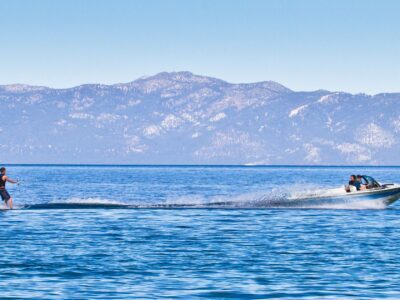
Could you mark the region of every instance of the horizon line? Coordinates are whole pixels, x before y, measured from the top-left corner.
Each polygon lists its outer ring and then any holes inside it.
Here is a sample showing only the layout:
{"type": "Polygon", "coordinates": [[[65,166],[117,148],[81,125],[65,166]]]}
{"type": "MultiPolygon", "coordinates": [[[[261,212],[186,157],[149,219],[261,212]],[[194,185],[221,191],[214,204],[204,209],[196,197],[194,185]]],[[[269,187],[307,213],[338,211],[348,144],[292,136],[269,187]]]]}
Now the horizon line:
{"type": "Polygon", "coordinates": [[[338,165],[334,164],[330,165],[328,164],[322,165],[312,164],[314,165],[290,164],[272,164],[268,165],[264,164],[257,165],[249,164],[95,164],[87,163],[89,164],[81,163],[83,164],[75,163],[70,164],[66,163],[6,163],[1,166],[23,166],[32,167],[36,166],[40,167],[53,166],[62,166],[83,167],[244,167],[248,168],[257,167],[335,167],[354,168],[359,167],[363,168],[367,167],[377,168],[382,167],[386,168],[395,167],[395,168],[400,167],[400,165],[338,165]]]}

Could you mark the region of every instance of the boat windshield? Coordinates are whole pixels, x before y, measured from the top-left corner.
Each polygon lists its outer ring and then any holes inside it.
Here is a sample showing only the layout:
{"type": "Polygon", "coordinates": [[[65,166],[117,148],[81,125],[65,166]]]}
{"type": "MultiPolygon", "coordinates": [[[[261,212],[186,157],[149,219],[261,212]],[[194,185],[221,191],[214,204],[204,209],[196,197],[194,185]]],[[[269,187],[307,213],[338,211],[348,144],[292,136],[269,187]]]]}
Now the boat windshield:
{"type": "Polygon", "coordinates": [[[374,188],[382,186],[373,178],[374,177],[364,175],[362,176],[363,182],[365,179],[366,184],[368,187],[369,188],[374,188]]]}

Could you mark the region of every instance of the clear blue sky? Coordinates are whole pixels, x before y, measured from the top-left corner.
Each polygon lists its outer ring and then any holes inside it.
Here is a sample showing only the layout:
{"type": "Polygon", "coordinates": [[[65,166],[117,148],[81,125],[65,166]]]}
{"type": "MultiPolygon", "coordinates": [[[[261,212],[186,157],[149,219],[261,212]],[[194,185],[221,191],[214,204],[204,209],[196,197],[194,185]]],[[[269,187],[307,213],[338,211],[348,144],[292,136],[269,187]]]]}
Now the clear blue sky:
{"type": "Polygon", "coordinates": [[[232,82],[277,81],[295,90],[309,90],[322,89],[372,93],[400,91],[400,1],[392,0],[337,0],[333,1],[313,0],[294,1],[276,0],[226,0],[132,0],[128,1],[82,0],[0,0],[0,84],[23,83],[56,87],[68,87],[84,83],[107,83],[128,82],[144,75],[150,75],[163,71],[181,71],[186,70],[199,74],[213,76],[232,82]]]}

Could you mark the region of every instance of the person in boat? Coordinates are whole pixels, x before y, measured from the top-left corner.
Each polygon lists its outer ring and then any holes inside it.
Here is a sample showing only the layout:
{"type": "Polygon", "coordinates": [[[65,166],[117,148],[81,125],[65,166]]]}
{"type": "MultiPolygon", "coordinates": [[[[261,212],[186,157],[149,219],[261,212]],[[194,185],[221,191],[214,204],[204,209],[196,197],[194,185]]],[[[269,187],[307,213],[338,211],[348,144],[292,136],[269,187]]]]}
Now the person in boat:
{"type": "Polygon", "coordinates": [[[358,190],[357,187],[358,183],[357,185],[357,180],[355,175],[350,175],[350,179],[347,186],[346,187],[346,191],[349,192],[358,190]]]}
{"type": "Polygon", "coordinates": [[[358,183],[357,179],[355,175],[351,175],[350,178],[349,182],[348,183],[349,185],[354,186],[357,188],[358,184],[356,183],[358,183]]]}
{"type": "Polygon", "coordinates": [[[367,185],[363,184],[362,183],[362,177],[361,175],[357,175],[356,177],[356,181],[358,182],[359,189],[358,187],[357,190],[365,190],[367,189],[367,185]]]}
{"type": "Polygon", "coordinates": [[[1,167],[0,170],[0,195],[3,201],[4,201],[4,205],[7,210],[7,208],[12,209],[13,207],[13,200],[10,195],[6,189],[6,182],[13,183],[13,184],[18,183],[17,181],[12,179],[7,176],[6,175],[6,169],[5,167],[1,167]]]}

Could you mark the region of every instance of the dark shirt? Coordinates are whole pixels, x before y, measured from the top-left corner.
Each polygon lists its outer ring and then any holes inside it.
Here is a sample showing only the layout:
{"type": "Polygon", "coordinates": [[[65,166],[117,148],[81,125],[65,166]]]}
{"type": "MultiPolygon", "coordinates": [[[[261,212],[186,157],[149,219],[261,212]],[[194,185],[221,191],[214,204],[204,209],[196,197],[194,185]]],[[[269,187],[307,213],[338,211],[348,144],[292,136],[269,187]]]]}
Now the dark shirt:
{"type": "Polygon", "coordinates": [[[360,182],[356,180],[356,181],[351,180],[348,184],[356,187],[357,190],[360,190],[361,186],[361,183],[360,182]]]}
{"type": "Polygon", "coordinates": [[[0,173],[0,190],[4,190],[5,188],[6,182],[7,181],[3,180],[3,176],[4,176],[6,175],[1,175],[0,173]]]}
{"type": "Polygon", "coordinates": [[[354,187],[355,186],[357,190],[360,190],[361,186],[361,183],[359,181],[355,181],[354,183],[354,187]]]}

